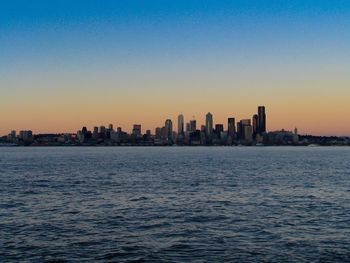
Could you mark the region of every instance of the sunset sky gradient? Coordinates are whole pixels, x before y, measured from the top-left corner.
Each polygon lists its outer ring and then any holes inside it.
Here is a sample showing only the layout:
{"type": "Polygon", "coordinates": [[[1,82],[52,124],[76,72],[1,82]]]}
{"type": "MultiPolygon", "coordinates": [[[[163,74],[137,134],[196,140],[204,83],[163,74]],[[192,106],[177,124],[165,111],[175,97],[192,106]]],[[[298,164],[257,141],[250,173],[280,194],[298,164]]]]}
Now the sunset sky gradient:
{"type": "Polygon", "coordinates": [[[258,105],[265,105],[268,118],[268,130],[286,129],[291,130],[297,126],[301,134],[330,135],[350,135],[350,1],[330,0],[282,0],[260,1],[168,0],[68,1],[14,1],[0,2],[0,135],[5,135],[11,130],[30,129],[37,133],[75,132],[83,126],[94,127],[111,123],[129,132],[133,123],[143,124],[143,130],[163,125],[166,118],[170,118],[176,123],[177,114],[184,113],[186,122],[194,115],[200,124],[204,123],[205,114],[209,111],[214,114],[214,123],[224,123],[226,128],[227,117],[250,118],[256,111],[258,105]]]}

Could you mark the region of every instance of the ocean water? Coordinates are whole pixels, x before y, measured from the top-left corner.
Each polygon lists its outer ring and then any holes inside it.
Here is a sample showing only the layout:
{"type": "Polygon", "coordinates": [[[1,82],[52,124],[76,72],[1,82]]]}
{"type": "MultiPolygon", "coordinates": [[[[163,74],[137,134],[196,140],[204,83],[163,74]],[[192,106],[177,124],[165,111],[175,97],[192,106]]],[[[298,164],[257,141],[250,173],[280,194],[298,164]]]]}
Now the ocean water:
{"type": "Polygon", "coordinates": [[[9,148],[1,147],[0,152],[0,262],[186,262],[350,262],[350,148],[332,147],[327,148],[319,147],[108,147],[9,148]]]}

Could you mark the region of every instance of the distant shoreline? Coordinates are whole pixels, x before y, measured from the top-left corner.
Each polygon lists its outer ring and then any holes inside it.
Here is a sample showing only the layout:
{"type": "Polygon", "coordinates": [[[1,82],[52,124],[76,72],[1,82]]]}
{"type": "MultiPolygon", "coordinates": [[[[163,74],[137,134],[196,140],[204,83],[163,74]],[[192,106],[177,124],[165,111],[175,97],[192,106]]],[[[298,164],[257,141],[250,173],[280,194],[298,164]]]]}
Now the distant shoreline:
{"type": "Polygon", "coordinates": [[[136,147],[153,148],[151,147],[164,148],[169,148],[173,147],[178,148],[198,148],[205,147],[212,148],[210,147],[241,148],[254,148],[277,147],[312,147],[310,148],[319,147],[349,147],[350,145],[336,145],[338,144],[330,145],[4,145],[0,144],[0,148],[37,148],[64,147],[80,148],[93,147],[99,148],[104,147],[127,147],[129,148],[136,147]]]}

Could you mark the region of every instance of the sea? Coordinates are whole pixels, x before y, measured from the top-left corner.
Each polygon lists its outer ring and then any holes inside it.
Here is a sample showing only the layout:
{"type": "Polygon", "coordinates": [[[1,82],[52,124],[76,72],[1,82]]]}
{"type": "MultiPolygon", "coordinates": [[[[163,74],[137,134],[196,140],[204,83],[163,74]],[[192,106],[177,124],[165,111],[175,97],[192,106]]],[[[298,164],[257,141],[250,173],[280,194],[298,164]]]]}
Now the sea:
{"type": "Polygon", "coordinates": [[[0,147],[0,262],[350,262],[350,147],[0,147]]]}

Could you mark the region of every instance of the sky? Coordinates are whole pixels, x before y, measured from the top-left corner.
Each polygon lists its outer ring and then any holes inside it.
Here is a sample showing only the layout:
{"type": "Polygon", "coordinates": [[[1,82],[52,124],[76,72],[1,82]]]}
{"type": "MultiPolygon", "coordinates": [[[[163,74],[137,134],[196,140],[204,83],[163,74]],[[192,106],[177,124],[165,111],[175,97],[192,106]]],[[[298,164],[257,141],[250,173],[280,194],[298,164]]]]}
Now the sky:
{"type": "Polygon", "coordinates": [[[301,134],[327,135],[350,135],[350,1],[346,0],[248,0],[157,0],[79,1],[5,0],[0,2],[0,135],[8,134],[12,130],[30,129],[37,133],[75,132],[84,125],[91,129],[95,126],[113,124],[129,132],[133,123],[141,123],[143,131],[164,125],[165,119],[170,118],[176,125],[177,114],[184,113],[186,122],[195,117],[199,124],[203,124],[207,111],[214,114],[214,123],[227,123],[227,118],[232,116],[238,120],[248,118],[255,114],[259,105],[266,105],[268,131],[297,128],[301,134]]]}

